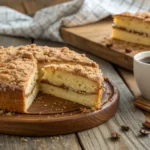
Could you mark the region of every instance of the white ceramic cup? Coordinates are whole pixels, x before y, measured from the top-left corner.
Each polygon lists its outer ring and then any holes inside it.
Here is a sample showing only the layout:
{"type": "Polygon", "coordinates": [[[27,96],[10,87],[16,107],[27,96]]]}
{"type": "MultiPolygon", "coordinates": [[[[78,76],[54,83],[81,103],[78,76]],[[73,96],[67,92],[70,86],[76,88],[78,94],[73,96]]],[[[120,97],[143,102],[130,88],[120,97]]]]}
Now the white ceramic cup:
{"type": "Polygon", "coordinates": [[[136,79],[137,84],[140,90],[142,95],[143,95],[143,97],[149,100],[150,100],[150,64],[146,63],[145,63],[141,61],[140,60],[146,57],[150,57],[150,51],[147,51],[139,53],[134,56],[134,75],[136,79]]]}

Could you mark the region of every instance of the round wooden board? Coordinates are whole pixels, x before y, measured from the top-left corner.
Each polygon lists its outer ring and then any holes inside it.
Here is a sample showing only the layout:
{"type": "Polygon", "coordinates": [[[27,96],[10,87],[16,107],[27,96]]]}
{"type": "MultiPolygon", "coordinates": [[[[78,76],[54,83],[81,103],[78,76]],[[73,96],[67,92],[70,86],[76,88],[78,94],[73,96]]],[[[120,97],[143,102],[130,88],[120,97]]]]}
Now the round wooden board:
{"type": "Polygon", "coordinates": [[[109,81],[105,81],[105,92],[104,92],[102,101],[103,103],[102,109],[91,112],[91,111],[83,106],[75,103],[58,98],[40,93],[39,94],[36,99],[32,105],[29,109],[27,114],[15,114],[9,115],[11,114],[7,113],[0,114],[0,133],[28,136],[48,136],[53,135],[64,134],[81,131],[89,129],[99,125],[103,123],[109,119],[114,115],[117,110],[119,101],[119,93],[117,88],[113,83],[109,81]],[[87,112],[82,112],[83,108],[87,112]]]}

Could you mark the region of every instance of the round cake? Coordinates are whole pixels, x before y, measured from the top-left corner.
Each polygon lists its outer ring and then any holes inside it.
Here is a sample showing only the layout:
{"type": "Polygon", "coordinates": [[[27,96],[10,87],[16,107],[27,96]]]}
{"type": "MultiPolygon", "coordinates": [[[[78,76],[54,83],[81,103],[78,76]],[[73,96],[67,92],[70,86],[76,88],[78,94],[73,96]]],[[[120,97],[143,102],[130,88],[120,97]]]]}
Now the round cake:
{"type": "Polygon", "coordinates": [[[80,54],[68,49],[67,47],[58,48],[54,48],[45,46],[38,46],[35,44],[31,44],[26,46],[12,47],[13,46],[6,48],[0,47],[0,108],[8,111],[15,112],[26,113],[28,109],[31,105],[39,91],[40,91],[46,94],[50,94],[57,97],[75,102],[94,109],[101,109],[101,100],[103,92],[103,76],[101,71],[99,67],[95,62],[88,58],[87,58],[85,54],[80,54]]]}

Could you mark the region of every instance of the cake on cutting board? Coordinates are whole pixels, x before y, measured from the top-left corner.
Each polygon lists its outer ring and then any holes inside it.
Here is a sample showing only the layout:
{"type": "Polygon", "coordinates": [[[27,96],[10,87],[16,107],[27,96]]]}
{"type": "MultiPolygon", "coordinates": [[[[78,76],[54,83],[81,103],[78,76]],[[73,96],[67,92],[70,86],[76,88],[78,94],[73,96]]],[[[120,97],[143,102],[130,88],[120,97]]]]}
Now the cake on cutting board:
{"type": "Polygon", "coordinates": [[[101,99],[103,92],[103,76],[101,71],[96,63],[88,58],[83,54],[75,53],[77,52],[72,51],[65,47],[61,48],[52,48],[45,46],[37,46],[34,44],[24,46],[3,48],[2,46],[0,49],[0,108],[8,111],[25,113],[30,106],[34,100],[38,92],[41,91],[48,94],[78,103],[91,108],[98,109],[101,107],[101,99]]]}
{"type": "Polygon", "coordinates": [[[140,44],[148,46],[150,46],[150,12],[142,12],[132,13],[127,12],[123,13],[114,15],[112,34],[112,38],[122,40],[128,42],[140,44]]]}

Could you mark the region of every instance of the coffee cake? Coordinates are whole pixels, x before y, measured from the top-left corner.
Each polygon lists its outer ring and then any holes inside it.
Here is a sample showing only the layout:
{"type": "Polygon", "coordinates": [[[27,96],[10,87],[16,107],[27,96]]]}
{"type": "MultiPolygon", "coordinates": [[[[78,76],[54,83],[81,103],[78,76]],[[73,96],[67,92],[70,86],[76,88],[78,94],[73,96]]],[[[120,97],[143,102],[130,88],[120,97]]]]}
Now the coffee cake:
{"type": "Polygon", "coordinates": [[[150,12],[138,12],[133,14],[128,12],[124,12],[126,13],[118,14],[114,15],[114,21],[112,33],[112,37],[113,39],[117,39],[129,42],[136,43],[144,45],[150,46],[150,12]]]}
{"type": "Polygon", "coordinates": [[[36,46],[35,44],[31,44],[31,45],[15,47],[10,47],[6,48],[0,47],[0,109],[4,109],[9,111],[25,113],[30,106],[34,100],[38,92],[39,91],[69,100],[82,104],[89,107],[97,109],[100,108],[100,101],[102,96],[103,88],[102,89],[103,81],[103,77],[101,72],[97,64],[93,61],[86,57],[85,54],[80,54],[70,50],[66,47],[60,48],[52,48],[45,46],[36,46]],[[59,94],[63,92],[65,94],[59,94]]]}

